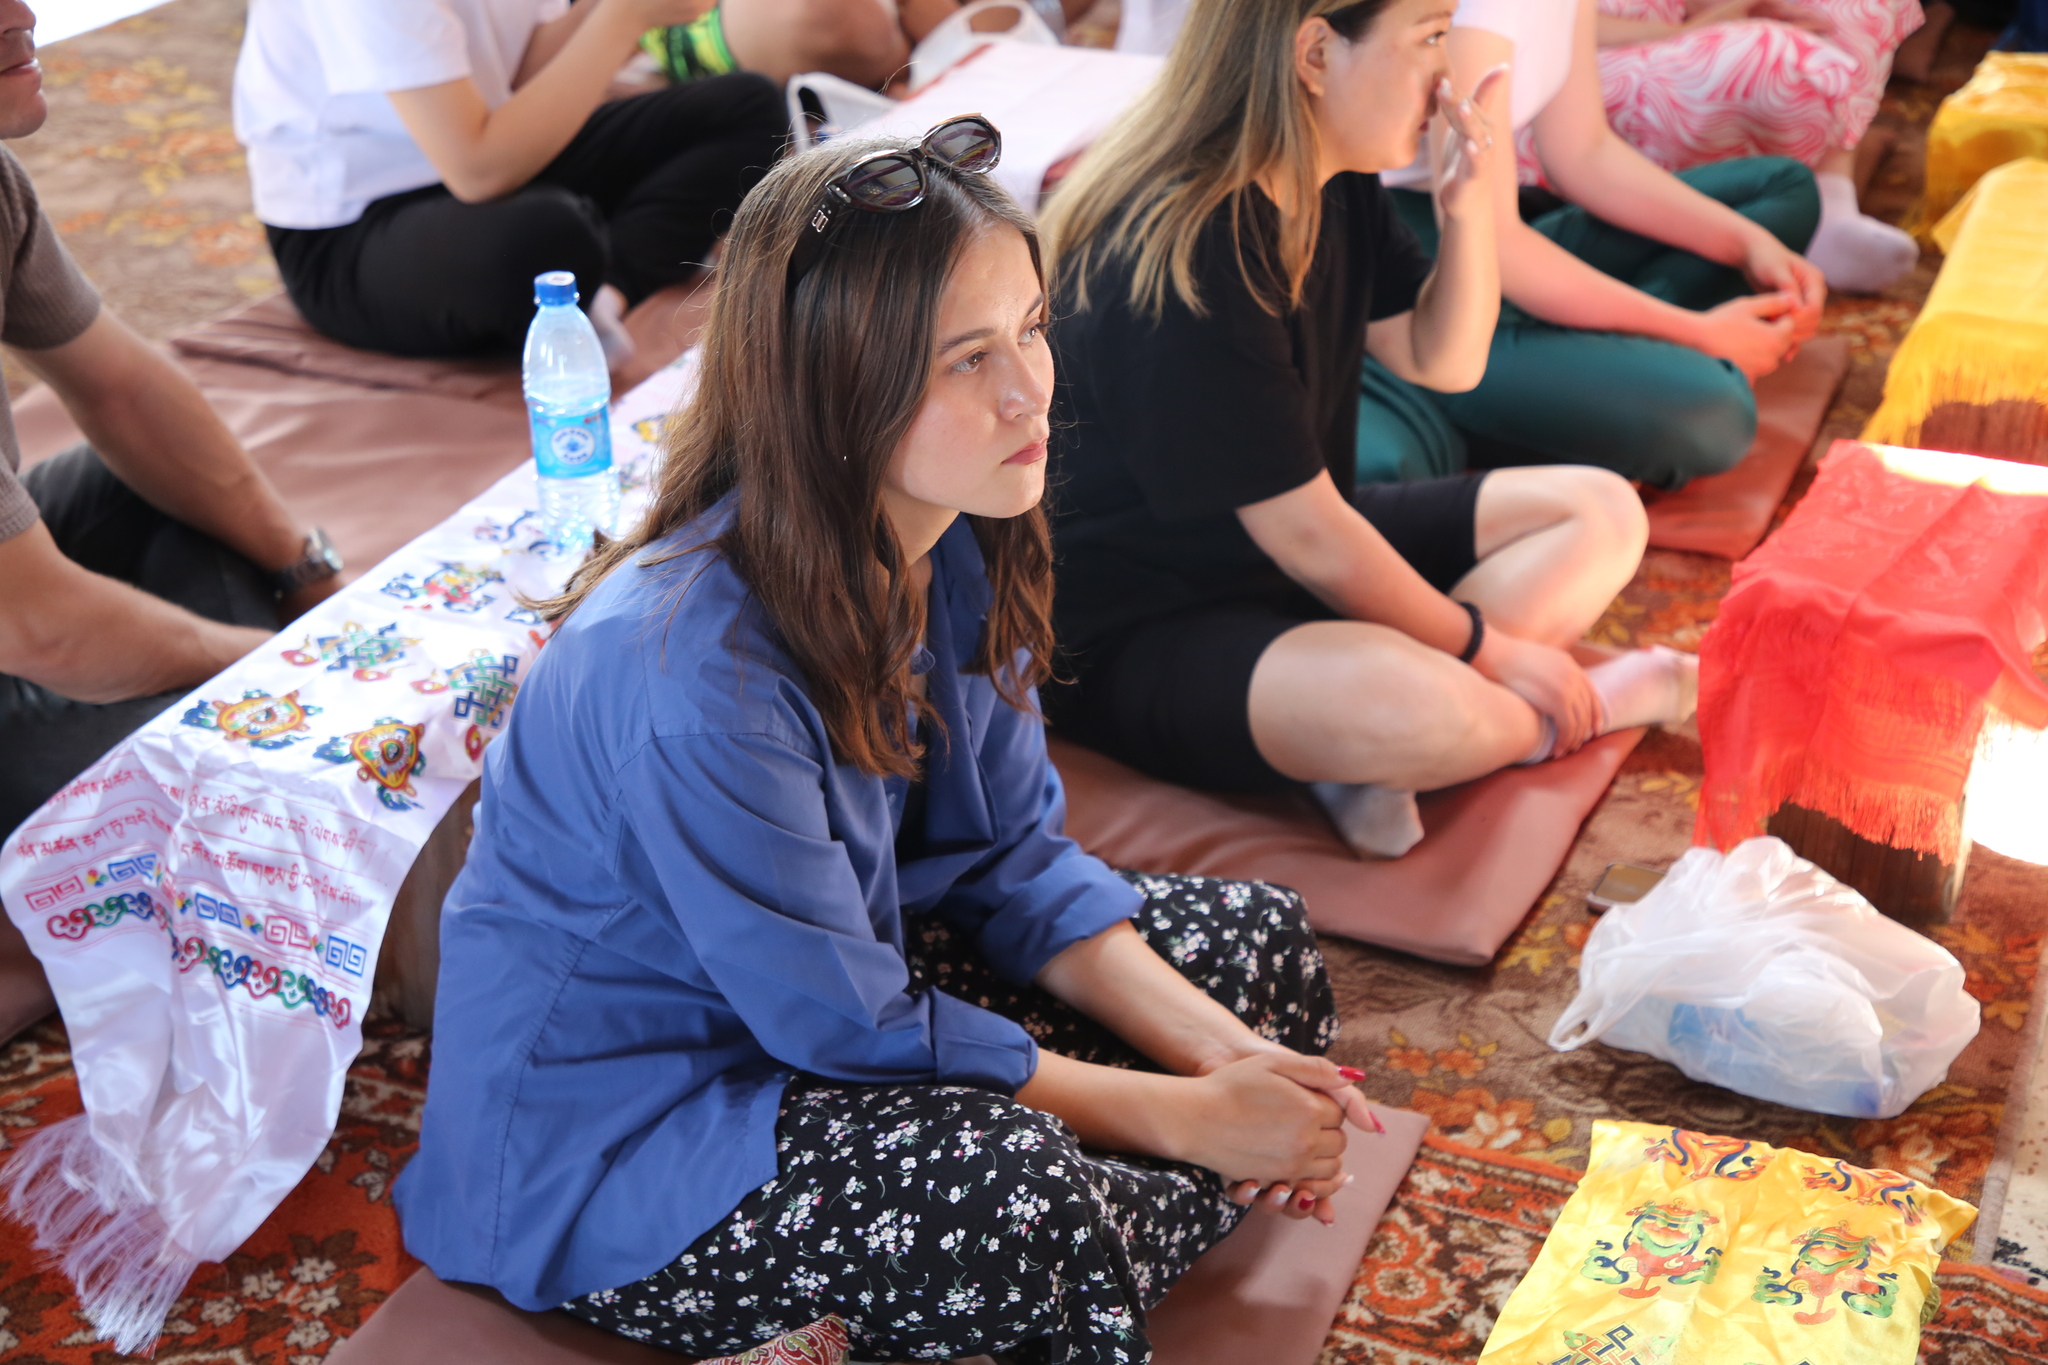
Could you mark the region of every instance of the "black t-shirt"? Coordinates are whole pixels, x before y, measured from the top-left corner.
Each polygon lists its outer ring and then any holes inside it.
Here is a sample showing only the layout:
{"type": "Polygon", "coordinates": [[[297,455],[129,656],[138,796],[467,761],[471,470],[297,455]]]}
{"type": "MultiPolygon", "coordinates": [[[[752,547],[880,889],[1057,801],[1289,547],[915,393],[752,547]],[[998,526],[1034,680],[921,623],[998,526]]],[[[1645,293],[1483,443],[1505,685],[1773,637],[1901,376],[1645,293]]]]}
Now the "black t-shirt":
{"type": "MultiPolygon", "coordinates": [[[[1060,319],[1052,330],[1058,378],[1054,434],[1054,531],[1057,554],[1056,627],[1062,647],[1085,669],[1091,647],[1166,613],[1222,603],[1283,603],[1299,591],[1243,529],[1235,509],[1295,490],[1326,469],[1347,497],[1354,484],[1355,439],[1366,323],[1411,310],[1432,264],[1400,219],[1376,176],[1345,173],[1324,188],[1321,229],[1299,309],[1280,317],[1263,309],[1240,270],[1227,203],[1203,229],[1193,267],[1205,315],[1196,316],[1170,289],[1158,322],[1132,311],[1129,264],[1118,260],[1100,268],[1090,282],[1088,308],[1060,319]]],[[[1271,278],[1278,214],[1262,192],[1248,189],[1242,246],[1255,278],[1271,278]]]]}

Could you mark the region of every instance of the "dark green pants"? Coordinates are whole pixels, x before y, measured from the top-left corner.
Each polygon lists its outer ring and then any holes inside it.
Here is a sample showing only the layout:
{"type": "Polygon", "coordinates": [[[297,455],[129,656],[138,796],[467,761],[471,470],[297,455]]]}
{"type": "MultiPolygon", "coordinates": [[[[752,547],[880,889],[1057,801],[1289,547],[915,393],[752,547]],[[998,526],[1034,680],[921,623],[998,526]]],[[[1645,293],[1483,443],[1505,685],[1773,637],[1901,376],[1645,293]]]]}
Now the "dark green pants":
{"type": "MultiPolygon", "coordinates": [[[[1741,458],[1753,440],[1757,413],[1748,381],[1732,364],[1680,345],[1635,335],[1578,330],[1541,322],[1504,301],[1483,381],[1469,393],[1443,394],[1408,384],[1368,357],[1363,374],[1357,449],[1360,482],[1396,481],[1457,473],[1471,461],[1487,465],[1573,463],[1602,466],[1659,488],[1676,488],[1694,477],[1727,469],[1741,458]]],[[[1578,207],[1565,206],[1532,218],[1530,225],[1585,262],[1663,301],[1698,311],[1752,291],[1740,271],[1605,223],[1578,207]]],[[[1794,250],[1804,250],[1818,222],[1819,202],[1811,171],[1788,158],[1749,158],[1699,167],[1679,174],[1689,185],[1762,225],[1794,250]]],[[[1433,256],[1439,239],[1430,201],[1424,192],[1393,191],[1398,211],[1433,256]]]]}

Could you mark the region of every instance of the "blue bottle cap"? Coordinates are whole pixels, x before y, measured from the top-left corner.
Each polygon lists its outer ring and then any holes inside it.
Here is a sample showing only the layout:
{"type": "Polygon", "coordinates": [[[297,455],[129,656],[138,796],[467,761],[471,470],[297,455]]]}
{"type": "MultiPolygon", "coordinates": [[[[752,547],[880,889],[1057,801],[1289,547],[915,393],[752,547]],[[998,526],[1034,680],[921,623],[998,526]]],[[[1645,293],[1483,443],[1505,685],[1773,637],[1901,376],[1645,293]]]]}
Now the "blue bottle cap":
{"type": "Polygon", "coordinates": [[[572,272],[558,270],[545,272],[535,277],[535,301],[538,306],[565,305],[574,305],[579,301],[575,277],[572,272]]]}

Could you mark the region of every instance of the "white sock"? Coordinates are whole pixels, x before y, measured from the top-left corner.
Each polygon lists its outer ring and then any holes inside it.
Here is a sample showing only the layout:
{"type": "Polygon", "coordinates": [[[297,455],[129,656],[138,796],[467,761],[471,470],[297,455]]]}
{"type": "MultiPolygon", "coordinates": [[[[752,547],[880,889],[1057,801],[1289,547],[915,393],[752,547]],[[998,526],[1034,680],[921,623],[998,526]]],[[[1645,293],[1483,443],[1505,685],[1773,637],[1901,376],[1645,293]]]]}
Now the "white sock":
{"type": "Polygon", "coordinates": [[[1309,784],[1313,793],[1325,808],[1341,836],[1355,851],[1367,856],[1389,859],[1400,858],[1425,836],[1414,793],[1370,784],[1321,782],[1309,784]]]}
{"type": "Polygon", "coordinates": [[[1662,645],[1636,650],[1586,669],[1587,675],[1602,700],[1604,713],[1601,733],[1647,725],[1679,725],[1692,715],[1697,703],[1698,679],[1698,657],[1662,645]]]}
{"type": "Polygon", "coordinates": [[[638,347],[623,323],[625,300],[623,294],[615,287],[608,284],[600,287],[593,299],[587,313],[600,342],[609,370],[616,371],[630,361],[638,347]]]}
{"type": "Polygon", "coordinates": [[[1822,271],[1830,288],[1857,293],[1874,293],[1888,286],[1913,268],[1919,258],[1919,248],[1910,234],[1861,213],[1852,179],[1842,173],[1817,173],[1816,180],[1821,199],[1821,220],[1805,255],[1822,271]]]}

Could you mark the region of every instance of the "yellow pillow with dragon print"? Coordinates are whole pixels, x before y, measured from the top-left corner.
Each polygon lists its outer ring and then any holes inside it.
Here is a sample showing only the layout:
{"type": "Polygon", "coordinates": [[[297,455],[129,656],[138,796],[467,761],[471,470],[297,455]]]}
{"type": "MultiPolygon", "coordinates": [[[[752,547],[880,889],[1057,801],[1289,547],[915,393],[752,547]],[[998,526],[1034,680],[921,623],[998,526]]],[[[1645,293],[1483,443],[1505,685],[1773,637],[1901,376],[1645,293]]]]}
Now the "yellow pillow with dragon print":
{"type": "Polygon", "coordinates": [[[1904,1176],[1763,1144],[1643,1124],[1600,1121],[1593,1128],[1588,1172],[1558,1218],[1530,1272],[1513,1292],[1480,1358],[1482,1365],[1914,1365],[1922,1326],[1939,1307],[1933,1278],[1943,1247],[1975,1219],[1974,1207],[1904,1176]]]}

